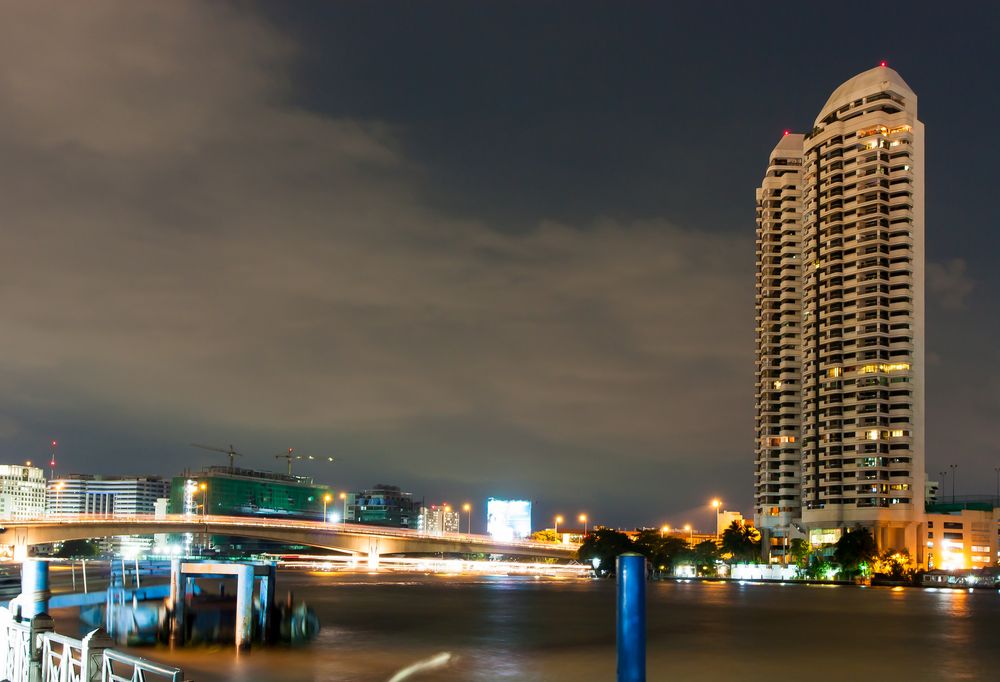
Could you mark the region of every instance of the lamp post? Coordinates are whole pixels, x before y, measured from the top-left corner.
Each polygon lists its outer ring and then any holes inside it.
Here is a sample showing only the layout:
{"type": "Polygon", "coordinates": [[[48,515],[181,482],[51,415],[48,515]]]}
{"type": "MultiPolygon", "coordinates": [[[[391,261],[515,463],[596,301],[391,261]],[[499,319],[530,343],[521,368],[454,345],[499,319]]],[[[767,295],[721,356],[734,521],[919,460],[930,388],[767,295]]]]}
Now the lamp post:
{"type": "Polygon", "coordinates": [[[468,534],[472,535],[471,534],[471,510],[472,508],[470,503],[465,503],[463,506],[463,511],[467,512],[468,524],[468,534]]]}
{"type": "Polygon", "coordinates": [[[714,509],[716,513],[716,539],[719,535],[719,518],[721,511],[721,502],[718,498],[711,500],[711,505],[714,509]]]}
{"type": "Polygon", "coordinates": [[[1000,506],[1000,467],[995,467],[996,477],[997,481],[996,484],[996,497],[994,501],[994,506],[1000,506]]]}
{"type": "Polygon", "coordinates": [[[952,486],[952,504],[955,504],[956,501],[955,490],[957,476],[957,472],[958,464],[952,464],[948,466],[951,471],[952,476],[951,480],[952,486]]]}
{"type": "Polygon", "coordinates": [[[561,515],[557,515],[554,519],[554,531],[558,536],[558,525],[563,522],[563,518],[561,515]]]}
{"type": "Polygon", "coordinates": [[[332,495],[330,493],[326,493],[323,497],[323,524],[327,523],[328,519],[327,514],[327,506],[329,502],[333,499],[332,495]]]}
{"type": "Polygon", "coordinates": [[[348,497],[346,492],[340,492],[339,497],[343,502],[343,515],[342,522],[347,523],[347,515],[348,497]]]}
{"type": "Polygon", "coordinates": [[[664,525],[660,527],[661,538],[664,538],[666,534],[670,533],[670,526],[668,525],[664,525]]]}
{"type": "Polygon", "coordinates": [[[689,533],[689,546],[693,547],[693,529],[690,524],[686,524],[683,529],[689,533]]]}
{"type": "Polygon", "coordinates": [[[65,486],[65,481],[60,481],[55,484],[56,496],[56,506],[55,513],[61,513],[61,492],[65,486]]]}
{"type": "Polygon", "coordinates": [[[586,537],[588,534],[588,517],[586,513],[581,513],[578,518],[579,521],[584,524],[584,536],[586,537]]]}
{"type": "Polygon", "coordinates": [[[207,517],[207,508],[208,510],[207,501],[207,494],[208,486],[204,482],[200,484],[199,488],[202,492],[203,498],[203,505],[202,503],[203,511],[203,517],[207,517]]]}

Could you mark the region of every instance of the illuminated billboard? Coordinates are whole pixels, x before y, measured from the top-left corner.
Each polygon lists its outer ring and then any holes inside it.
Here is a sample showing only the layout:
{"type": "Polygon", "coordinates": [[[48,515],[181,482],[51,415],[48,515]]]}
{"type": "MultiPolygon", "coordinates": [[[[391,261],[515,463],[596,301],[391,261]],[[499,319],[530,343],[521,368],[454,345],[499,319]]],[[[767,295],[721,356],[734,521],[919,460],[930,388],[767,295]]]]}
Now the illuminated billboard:
{"type": "Polygon", "coordinates": [[[489,535],[498,540],[510,540],[527,538],[531,533],[531,502],[526,500],[509,500],[489,498],[487,502],[487,528],[489,535]]]}

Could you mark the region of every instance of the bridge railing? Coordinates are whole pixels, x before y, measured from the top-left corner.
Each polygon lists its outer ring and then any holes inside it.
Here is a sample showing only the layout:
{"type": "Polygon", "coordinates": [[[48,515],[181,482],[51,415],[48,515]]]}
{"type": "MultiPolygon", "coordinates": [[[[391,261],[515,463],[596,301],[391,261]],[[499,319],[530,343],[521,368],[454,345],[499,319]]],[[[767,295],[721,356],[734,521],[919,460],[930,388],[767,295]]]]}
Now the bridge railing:
{"type": "Polygon", "coordinates": [[[397,538],[412,538],[455,541],[475,545],[502,548],[551,550],[556,546],[570,550],[579,546],[575,543],[550,543],[527,540],[498,541],[490,536],[464,533],[431,533],[413,529],[381,527],[347,522],[330,523],[322,521],[241,516],[184,514],[153,515],[149,514],[110,515],[86,514],[59,514],[30,519],[19,519],[2,523],[7,528],[22,526],[82,525],[109,523],[125,525],[138,524],[157,526],[168,526],[185,525],[203,527],[209,532],[212,526],[235,528],[291,528],[366,536],[397,538]]]}

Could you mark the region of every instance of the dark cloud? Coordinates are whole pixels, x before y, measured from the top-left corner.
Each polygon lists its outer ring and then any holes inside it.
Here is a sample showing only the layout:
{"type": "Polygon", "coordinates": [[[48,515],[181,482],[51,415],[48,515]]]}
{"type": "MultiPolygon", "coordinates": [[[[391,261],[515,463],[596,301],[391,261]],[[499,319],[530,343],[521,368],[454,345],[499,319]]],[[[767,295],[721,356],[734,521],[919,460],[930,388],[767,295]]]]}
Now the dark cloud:
{"type": "MultiPolygon", "coordinates": [[[[275,466],[271,455],[288,447],[339,455],[336,466],[315,474],[343,488],[395,481],[431,499],[521,494],[539,501],[539,516],[586,507],[594,519],[629,524],[689,521],[712,495],[749,510],[752,481],[753,190],[780,129],[806,126],[835,84],[884,56],[886,45],[852,43],[858,62],[774,59],[752,49],[760,34],[730,12],[710,23],[632,15],[610,33],[601,14],[582,16],[552,44],[558,17],[528,21],[449,6],[450,19],[377,10],[372,3],[268,4],[268,17],[241,4],[178,2],[5,4],[0,25],[0,192],[5,240],[0,262],[0,444],[7,460],[37,457],[51,435],[60,438],[65,469],[172,473],[209,462],[189,441],[235,442],[254,466],[275,466]],[[597,59],[595,35],[609,42],[597,59]]],[[[928,348],[937,360],[929,366],[928,470],[950,460],[988,471],[991,416],[1000,402],[996,383],[976,368],[997,363],[993,269],[980,264],[993,236],[961,225],[986,224],[968,180],[932,169],[966,167],[965,145],[940,145],[942,132],[973,114],[941,105],[976,78],[974,68],[944,78],[900,44],[889,47],[912,63],[901,70],[919,93],[928,128],[928,348]],[[944,238],[941,195],[957,227],[944,238]],[[963,236],[982,240],[977,254],[962,252],[963,236]]],[[[756,20],[774,35],[795,35],[782,9],[756,20]]],[[[787,50],[815,50],[810,41],[790,41],[787,50]]],[[[981,44],[960,35],[962,51],[981,44]]]]}
{"type": "MultiPolygon", "coordinates": [[[[577,225],[540,222],[510,234],[422,203],[420,163],[400,152],[402,131],[376,121],[326,117],[300,109],[287,98],[286,81],[296,62],[287,37],[243,12],[197,4],[110,5],[80,7],[60,22],[35,5],[0,32],[5,129],[0,135],[7,243],[3,277],[5,395],[11,413],[73,415],[113,441],[145,422],[171,421],[173,441],[143,446],[167,454],[148,467],[169,474],[192,458],[179,450],[202,431],[254,436],[251,449],[306,433],[313,448],[378,449],[375,462],[345,464],[358,486],[379,480],[417,482],[429,496],[487,494],[495,486],[554,505],[571,500],[610,515],[625,499],[644,498],[635,515],[648,514],[666,479],[695,474],[700,457],[748,469],[745,444],[749,423],[751,241],[653,221],[596,219],[577,225]],[[49,49],[31,58],[42,34],[49,49]]],[[[111,442],[85,464],[90,469],[137,468],[111,442]]],[[[2,433],[17,432],[11,416],[2,433]]]]}

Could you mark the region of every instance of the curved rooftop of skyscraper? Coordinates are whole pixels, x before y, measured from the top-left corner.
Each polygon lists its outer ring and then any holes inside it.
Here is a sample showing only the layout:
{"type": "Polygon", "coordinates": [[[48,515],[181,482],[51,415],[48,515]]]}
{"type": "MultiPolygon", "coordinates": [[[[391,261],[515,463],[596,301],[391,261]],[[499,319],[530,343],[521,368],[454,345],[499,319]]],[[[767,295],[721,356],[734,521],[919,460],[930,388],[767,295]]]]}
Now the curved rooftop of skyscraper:
{"type": "Polygon", "coordinates": [[[917,96],[900,75],[895,70],[884,65],[880,65],[856,75],[839,86],[830,96],[817,117],[814,124],[818,126],[830,114],[846,105],[875,93],[883,91],[891,91],[903,96],[908,106],[916,116],[916,104],[917,96]]]}

